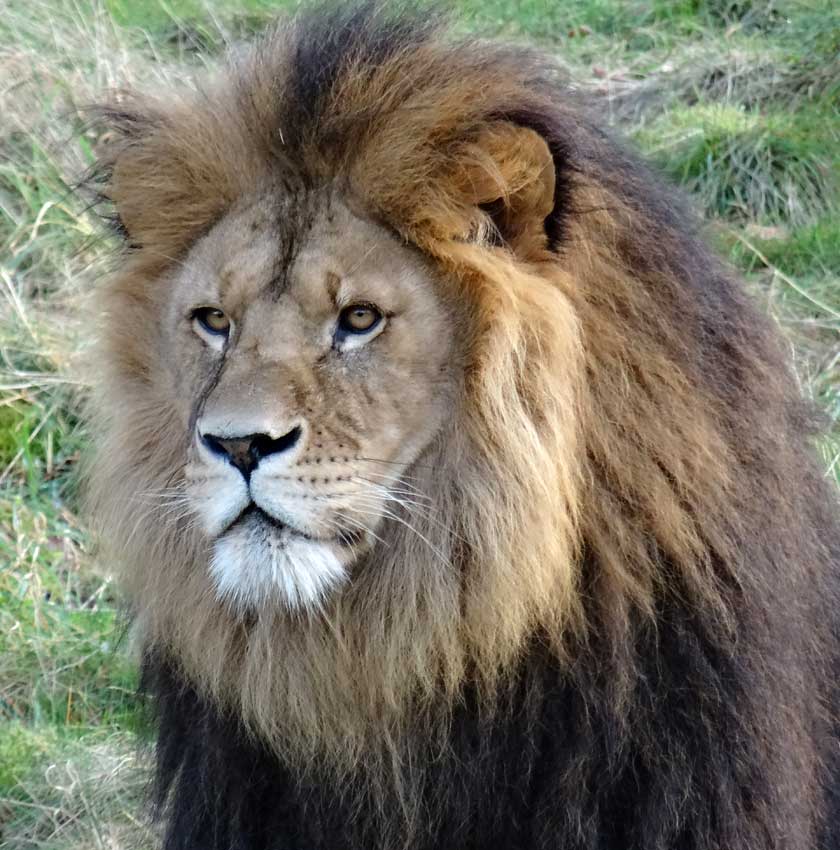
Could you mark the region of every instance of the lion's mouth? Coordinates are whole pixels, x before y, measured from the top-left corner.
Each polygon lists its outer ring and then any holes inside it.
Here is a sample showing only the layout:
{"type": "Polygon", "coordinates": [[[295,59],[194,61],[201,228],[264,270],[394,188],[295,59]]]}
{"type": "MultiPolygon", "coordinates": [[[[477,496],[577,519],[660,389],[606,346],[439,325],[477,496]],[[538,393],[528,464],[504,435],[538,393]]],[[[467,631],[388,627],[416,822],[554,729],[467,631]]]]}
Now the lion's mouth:
{"type": "Polygon", "coordinates": [[[279,599],[290,609],[318,607],[330,591],[348,579],[347,564],[355,559],[355,552],[347,550],[336,537],[320,538],[304,532],[270,514],[258,505],[250,503],[214,542],[209,567],[219,598],[238,609],[260,608],[279,599]]]}
{"type": "Polygon", "coordinates": [[[361,542],[363,534],[359,529],[339,529],[335,535],[329,536],[320,536],[307,533],[294,526],[279,519],[269,513],[252,501],[249,505],[244,508],[237,517],[232,520],[219,536],[223,537],[237,527],[245,526],[260,527],[271,529],[287,538],[296,538],[322,544],[330,543],[337,544],[345,548],[353,548],[361,542]]]}

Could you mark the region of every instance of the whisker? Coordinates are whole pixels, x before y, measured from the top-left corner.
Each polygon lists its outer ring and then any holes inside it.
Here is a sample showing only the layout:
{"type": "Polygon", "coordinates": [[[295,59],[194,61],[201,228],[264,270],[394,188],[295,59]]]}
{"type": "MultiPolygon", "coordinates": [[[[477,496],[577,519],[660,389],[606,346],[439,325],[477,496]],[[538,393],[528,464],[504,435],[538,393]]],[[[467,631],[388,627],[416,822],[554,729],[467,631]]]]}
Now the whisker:
{"type": "MultiPolygon", "coordinates": [[[[392,476],[387,474],[368,471],[364,476],[373,476],[386,482],[393,483],[424,497],[424,498],[430,498],[425,494],[419,488],[409,482],[404,476],[396,475],[392,476]]],[[[363,476],[359,475],[357,477],[374,484],[380,483],[373,481],[363,476]]]]}
{"type": "MultiPolygon", "coordinates": [[[[385,487],[377,482],[364,478],[359,477],[353,479],[354,482],[368,485],[374,488],[381,488],[389,494],[395,494],[403,496],[410,500],[418,500],[412,503],[419,505],[425,502],[430,504],[434,501],[430,497],[418,491],[392,487],[385,487]]],[[[378,489],[378,493],[383,491],[378,489]]]]}
{"type": "Polygon", "coordinates": [[[384,546],[388,547],[389,545],[384,539],[379,536],[365,523],[342,512],[337,512],[336,516],[342,520],[350,524],[353,530],[357,530],[369,535],[384,546]]]}
{"type": "Polygon", "coordinates": [[[439,557],[442,563],[446,566],[451,566],[451,562],[429,539],[403,518],[383,506],[380,510],[382,515],[402,525],[417,536],[420,540],[426,544],[433,553],[439,557]]]}
{"type": "Polygon", "coordinates": [[[396,461],[391,461],[382,459],[365,457],[360,456],[355,458],[355,460],[386,465],[403,466],[406,468],[425,469],[434,470],[438,468],[434,466],[415,463],[410,463],[406,464],[396,461]]]}

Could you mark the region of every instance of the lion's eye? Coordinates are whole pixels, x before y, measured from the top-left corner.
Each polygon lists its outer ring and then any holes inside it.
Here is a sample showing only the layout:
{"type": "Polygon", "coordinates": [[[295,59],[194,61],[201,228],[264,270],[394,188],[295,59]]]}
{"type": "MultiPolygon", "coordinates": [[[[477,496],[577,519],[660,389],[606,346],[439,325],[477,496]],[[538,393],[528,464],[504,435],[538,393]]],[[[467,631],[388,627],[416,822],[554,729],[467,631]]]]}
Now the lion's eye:
{"type": "Polygon", "coordinates": [[[382,319],[382,315],[375,307],[368,305],[351,305],[342,310],[339,317],[338,330],[346,334],[364,334],[374,329],[382,319]]]}
{"type": "Polygon", "coordinates": [[[227,336],[230,329],[230,321],[223,311],[216,308],[209,307],[197,308],[193,313],[193,319],[199,324],[202,329],[211,334],[221,336],[227,336]]]}

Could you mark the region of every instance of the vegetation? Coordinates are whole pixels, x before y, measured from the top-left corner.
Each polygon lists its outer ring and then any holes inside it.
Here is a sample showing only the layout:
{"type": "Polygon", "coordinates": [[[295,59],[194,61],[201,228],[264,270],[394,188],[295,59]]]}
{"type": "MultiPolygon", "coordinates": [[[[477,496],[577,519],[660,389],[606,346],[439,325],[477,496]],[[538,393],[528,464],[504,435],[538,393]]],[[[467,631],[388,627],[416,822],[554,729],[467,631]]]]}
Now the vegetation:
{"type": "MultiPolygon", "coordinates": [[[[212,64],[228,44],[261,28],[285,0],[35,0],[13,3],[0,16],[0,334],[0,846],[12,850],[119,850],[154,847],[154,836],[139,814],[147,772],[135,699],[136,667],[107,564],[98,563],[78,519],[75,477],[85,435],[76,418],[88,381],[81,363],[88,342],[91,282],[107,268],[110,245],[72,187],[91,161],[96,139],[87,127],[84,106],[110,88],[182,76],[183,65],[212,64]]],[[[710,238],[746,275],[757,297],[788,335],[803,389],[826,413],[826,436],[820,444],[827,474],[840,478],[840,7],[827,0],[456,0],[459,26],[484,34],[535,39],[560,57],[575,80],[666,174],[685,185],[710,221],[710,238]]]]}

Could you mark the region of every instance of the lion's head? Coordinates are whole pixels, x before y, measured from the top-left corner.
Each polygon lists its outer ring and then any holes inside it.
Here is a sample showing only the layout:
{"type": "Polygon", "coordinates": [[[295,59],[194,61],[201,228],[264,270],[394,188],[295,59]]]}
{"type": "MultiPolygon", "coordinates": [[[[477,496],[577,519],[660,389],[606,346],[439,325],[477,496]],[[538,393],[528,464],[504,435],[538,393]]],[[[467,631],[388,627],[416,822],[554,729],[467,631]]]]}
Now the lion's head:
{"type": "Polygon", "coordinates": [[[775,509],[755,496],[766,477],[761,458],[771,455],[776,469],[795,469],[800,455],[760,410],[796,410],[779,352],[653,178],[590,124],[546,58],[524,51],[446,39],[430,26],[407,26],[379,11],[358,19],[338,11],[281,27],[220,74],[165,97],[125,95],[103,112],[113,138],[102,150],[101,192],[113,205],[124,245],[119,266],[102,290],[104,313],[94,420],[100,433],[91,472],[92,512],[122,569],[135,616],[149,645],[176,658],[184,673],[286,752],[356,759],[366,746],[397,741],[406,722],[456,698],[467,678],[489,696],[534,639],[562,659],[594,629],[630,659],[629,624],[652,614],[663,587],[675,586],[726,629],[720,582],[750,583],[738,567],[746,535],[769,533],[775,509]]]}

